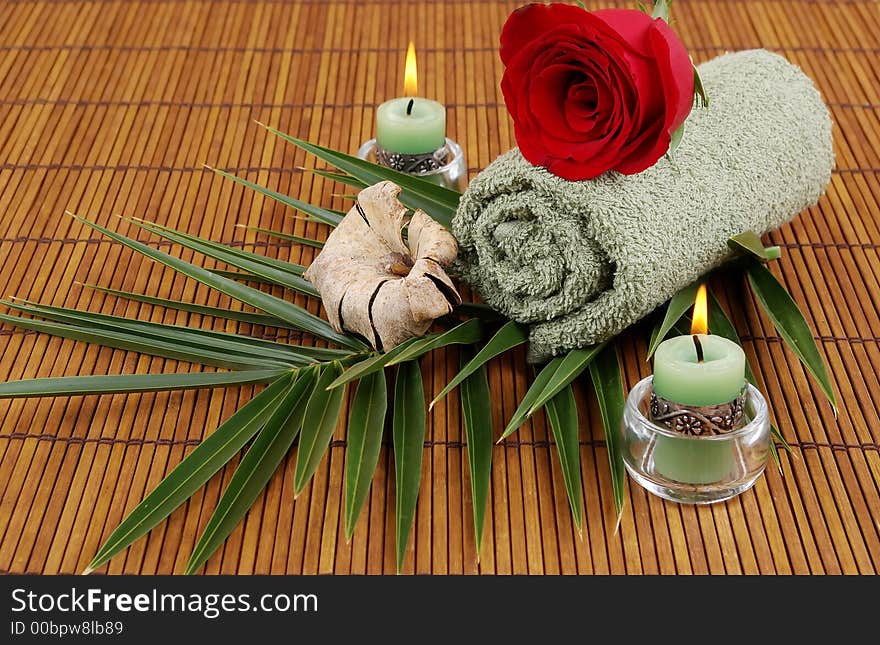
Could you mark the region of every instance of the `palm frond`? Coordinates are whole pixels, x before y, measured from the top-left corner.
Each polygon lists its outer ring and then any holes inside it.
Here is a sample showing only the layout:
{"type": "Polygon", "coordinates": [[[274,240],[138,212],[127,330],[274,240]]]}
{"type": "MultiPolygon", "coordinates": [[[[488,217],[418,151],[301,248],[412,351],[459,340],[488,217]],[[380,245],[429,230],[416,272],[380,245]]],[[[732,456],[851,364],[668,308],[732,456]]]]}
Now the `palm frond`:
{"type": "MultiPolygon", "coordinates": [[[[462,382],[460,394],[462,415],[467,442],[468,465],[470,473],[473,514],[476,549],[478,558],[481,551],[484,524],[490,484],[493,442],[491,407],[487,404],[491,396],[485,365],[481,367],[462,382]]],[[[465,366],[472,356],[472,352],[461,351],[461,366],[465,366]]]]}
{"type": "Polygon", "coordinates": [[[308,296],[319,297],[317,290],[301,276],[304,270],[302,266],[261,256],[220,244],[209,244],[197,237],[177,232],[169,228],[135,220],[135,224],[153,233],[187,248],[267,280],[273,283],[296,291],[308,296]],[[251,256],[260,257],[260,261],[254,260],[251,256]]]}
{"type": "Polygon", "coordinates": [[[305,213],[319,222],[335,227],[342,219],[344,213],[312,205],[249,181],[227,172],[209,167],[213,172],[253,190],[286,206],[305,213]]]}
{"type": "Polygon", "coordinates": [[[66,396],[98,394],[111,394],[173,390],[203,389],[263,383],[273,381],[289,371],[285,369],[261,369],[220,372],[202,372],[147,374],[122,374],[39,378],[0,383],[0,398],[22,398],[66,396]]]}
{"type": "Polygon", "coordinates": [[[303,490],[317,469],[329,444],[338,421],[344,396],[344,387],[328,391],[327,386],[341,373],[342,367],[337,361],[322,367],[306,405],[305,415],[308,421],[301,433],[294,477],[294,490],[297,495],[303,490]]]}
{"type": "Polygon", "coordinates": [[[324,247],[324,242],[279,231],[252,226],[246,226],[238,225],[247,230],[263,234],[272,237],[319,249],[324,247]]]}
{"type": "Polygon", "coordinates": [[[314,383],[314,369],[303,370],[281,397],[277,405],[238,466],[193,551],[186,567],[186,574],[193,574],[218,549],[244,516],[267,484],[287,453],[302,426],[305,410],[305,404],[314,383]]]}
{"type": "Polygon", "coordinates": [[[237,411],[198,446],[131,512],[106,540],[89,565],[87,572],[94,570],[148,532],[199,489],[243,447],[263,426],[275,412],[291,385],[291,374],[280,378],[237,411]]]}
{"type": "Polygon", "coordinates": [[[327,322],[303,308],[259,290],[247,286],[208,270],[197,266],[99,225],[74,215],[77,220],[86,225],[144,255],[229,296],[288,322],[297,328],[306,331],[335,344],[355,350],[366,349],[366,343],[352,336],[336,332],[327,322]]]}
{"type": "Polygon", "coordinates": [[[380,370],[360,379],[349,413],[348,436],[348,451],[345,468],[345,528],[347,539],[351,540],[358,517],[366,499],[379,458],[387,408],[387,388],[384,370],[380,370]]]}
{"type": "Polygon", "coordinates": [[[583,499],[581,481],[581,469],[578,414],[573,389],[569,384],[546,403],[546,413],[555,442],[573,520],[578,531],[582,532],[583,520],[583,499]]]}
{"type": "Polygon", "coordinates": [[[606,448],[612,480],[612,486],[615,509],[620,515],[624,503],[625,469],[623,460],[620,433],[625,397],[619,360],[616,346],[610,342],[589,366],[594,389],[598,400],[605,433],[606,448]]]}
{"type": "Polygon", "coordinates": [[[468,363],[461,370],[453,379],[430,403],[430,409],[440,400],[457,387],[469,376],[491,359],[527,341],[527,333],[525,328],[512,321],[505,324],[468,363]]]}
{"type": "Polygon", "coordinates": [[[369,185],[388,180],[393,182],[403,189],[400,196],[401,202],[413,209],[422,209],[437,221],[448,227],[457,208],[461,195],[457,192],[411,174],[403,173],[324,147],[313,144],[290,136],[274,128],[261,124],[270,132],[318,157],[342,171],[369,185]]]}
{"type": "Polygon", "coordinates": [[[420,484],[426,425],[425,403],[422,377],[418,361],[411,361],[400,365],[396,379],[393,416],[393,441],[395,465],[396,499],[396,560],[398,573],[402,566],[415,513],[420,484]]]}
{"type": "MultiPolygon", "coordinates": [[[[109,315],[32,303],[28,301],[14,302],[0,300],[0,303],[19,311],[50,320],[90,328],[99,334],[104,330],[142,338],[145,344],[150,340],[163,346],[175,345],[183,351],[188,349],[218,355],[227,352],[231,355],[297,366],[314,362],[314,356],[298,351],[296,346],[244,335],[183,326],[149,322],[109,315]]],[[[351,354],[342,350],[343,355],[351,354]]]]}
{"type": "Polygon", "coordinates": [[[115,289],[92,284],[85,283],[81,286],[118,297],[155,306],[206,316],[274,328],[297,329],[285,321],[276,317],[254,312],[236,310],[227,308],[202,305],[172,299],[162,298],[115,289]]]}

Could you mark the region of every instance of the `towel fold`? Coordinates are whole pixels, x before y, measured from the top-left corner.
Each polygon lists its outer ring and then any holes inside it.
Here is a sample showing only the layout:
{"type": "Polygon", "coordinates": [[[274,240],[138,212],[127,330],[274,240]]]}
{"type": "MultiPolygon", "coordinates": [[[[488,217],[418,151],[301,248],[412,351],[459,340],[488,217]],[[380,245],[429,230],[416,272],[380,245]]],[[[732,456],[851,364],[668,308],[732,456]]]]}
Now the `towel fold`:
{"type": "Polygon", "coordinates": [[[727,239],[748,230],[764,233],[783,224],[817,201],[829,181],[834,161],[829,113],[812,81],[786,59],[762,49],[721,55],[699,67],[711,102],[709,109],[694,109],[687,121],[681,145],[669,156],[638,175],[624,176],[612,171],[590,181],[568,182],[528,163],[516,148],[501,156],[470,183],[451,226],[460,246],[458,270],[489,304],[511,318],[530,326],[529,360],[538,363],[570,349],[594,344],[617,334],[728,257],[727,239]]]}

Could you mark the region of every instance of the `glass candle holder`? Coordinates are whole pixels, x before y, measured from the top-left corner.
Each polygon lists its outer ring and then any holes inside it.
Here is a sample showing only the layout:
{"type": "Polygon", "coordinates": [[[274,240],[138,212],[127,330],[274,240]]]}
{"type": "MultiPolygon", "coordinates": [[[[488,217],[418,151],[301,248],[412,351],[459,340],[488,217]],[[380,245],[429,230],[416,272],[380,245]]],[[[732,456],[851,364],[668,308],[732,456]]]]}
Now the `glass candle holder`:
{"type": "Polygon", "coordinates": [[[624,464],[632,478],[644,488],[658,496],[676,502],[694,504],[709,504],[730,499],[751,487],[763,472],[770,451],[770,427],[768,406],[765,399],[755,387],[747,385],[745,393],[744,423],[741,427],[724,434],[699,436],[685,435],[651,421],[649,412],[653,377],[647,377],[638,383],[630,392],[625,405],[622,423],[624,464]]]}
{"type": "MultiPolygon", "coordinates": [[[[446,163],[438,168],[421,172],[410,173],[416,176],[427,179],[439,185],[461,192],[466,188],[467,180],[467,168],[463,151],[458,143],[446,137],[446,163]]],[[[370,139],[359,148],[357,156],[361,159],[374,163],[378,163],[377,154],[378,147],[375,139],[370,139]]]]}

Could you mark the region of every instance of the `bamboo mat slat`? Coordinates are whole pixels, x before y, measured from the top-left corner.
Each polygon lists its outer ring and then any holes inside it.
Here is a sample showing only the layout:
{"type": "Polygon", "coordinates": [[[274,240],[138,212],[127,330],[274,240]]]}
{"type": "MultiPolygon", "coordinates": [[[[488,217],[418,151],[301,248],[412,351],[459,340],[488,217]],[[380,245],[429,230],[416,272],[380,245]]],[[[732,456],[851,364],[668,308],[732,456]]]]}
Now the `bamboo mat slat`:
{"type": "MultiPolygon", "coordinates": [[[[116,215],[142,217],[268,255],[308,263],[314,250],[258,237],[234,224],[257,225],[311,236],[327,234],[320,225],[293,218],[291,212],[205,170],[205,162],[309,201],[344,209],[338,187],[299,168],[316,162],[264,132],[253,120],[349,152],[372,135],[375,107],[402,87],[402,57],[409,39],[417,43],[423,93],[447,104],[450,135],[464,144],[472,176],[515,142],[498,84],[502,71],[496,48],[500,27],[517,3],[508,0],[434,1],[68,0],[7,0],[0,15],[0,271],[4,295],[170,323],[198,324],[285,338],[294,336],[115,299],[78,285],[92,283],[224,307],[241,306],[80,226],[63,212],[68,209],[132,235],[143,236],[116,215]]],[[[829,365],[841,405],[838,419],[741,284],[719,285],[781,429],[795,450],[745,494],[725,504],[695,508],[665,503],[627,482],[627,503],[617,532],[605,446],[595,399],[579,386],[585,525],[582,537],[572,526],[562,474],[542,415],[496,448],[482,553],[477,561],[464,441],[457,395],[449,396],[430,413],[421,494],[404,571],[422,573],[876,573],[880,565],[880,47],[880,11],[872,0],[678,0],[674,7],[676,27],[698,62],[732,49],[766,47],[786,55],[815,79],[834,116],[837,165],[825,198],[769,238],[785,250],[774,268],[804,310],[829,365]]],[[[248,389],[0,402],[0,572],[79,573],[115,525],[192,447],[254,393],[248,389]]],[[[341,515],[346,436],[342,422],[312,484],[293,501],[293,462],[289,457],[242,524],[203,569],[209,573],[390,573],[394,571],[393,461],[384,447],[373,486],[353,539],[346,543],[341,515]]],[[[190,365],[56,339],[4,326],[0,328],[0,378],[190,370],[190,365]]],[[[235,467],[236,459],[182,508],[105,568],[110,573],[179,573],[235,467]]],[[[529,385],[523,350],[489,364],[493,423],[500,430],[529,385]]],[[[422,364],[427,392],[436,395],[456,371],[458,355],[440,350],[422,364]]],[[[624,376],[630,385],[647,373],[644,333],[623,339],[624,376]]],[[[632,6],[629,0],[598,0],[590,6],[632,6]]]]}

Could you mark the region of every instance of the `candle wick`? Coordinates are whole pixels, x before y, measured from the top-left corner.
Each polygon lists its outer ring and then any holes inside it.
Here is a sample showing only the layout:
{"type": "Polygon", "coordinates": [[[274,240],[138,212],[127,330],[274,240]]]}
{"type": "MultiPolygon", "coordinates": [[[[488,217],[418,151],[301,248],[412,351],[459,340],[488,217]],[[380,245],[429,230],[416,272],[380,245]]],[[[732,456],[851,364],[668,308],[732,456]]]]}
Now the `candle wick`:
{"type": "Polygon", "coordinates": [[[408,103],[406,110],[407,117],[408,116],[410,116],[413,108],[414,106],[414,99],[411,98],[408,103]]]}
{"type": "Polygon", "coordinates": [[[704,362],[704,355],[702,346],[700,341],[697,335],[693,335],[692,337],[696,350],[697,358],[699,363],[704,362]]]}

